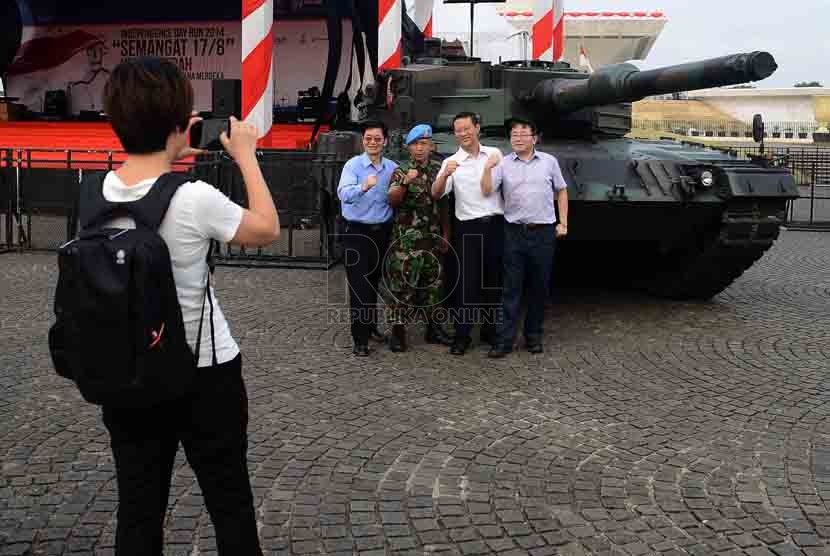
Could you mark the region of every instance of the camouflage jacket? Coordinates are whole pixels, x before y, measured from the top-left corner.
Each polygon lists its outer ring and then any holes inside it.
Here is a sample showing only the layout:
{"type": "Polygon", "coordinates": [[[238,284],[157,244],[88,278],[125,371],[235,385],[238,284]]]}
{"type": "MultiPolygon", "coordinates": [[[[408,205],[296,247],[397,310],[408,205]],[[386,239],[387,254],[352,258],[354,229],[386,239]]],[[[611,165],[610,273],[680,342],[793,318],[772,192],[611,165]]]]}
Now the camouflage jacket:
{"type": "Polygon", "coordinates": [[[431,159],[424,165],[418,165],[410,159],[401,163],[393,174],[390,184],[390,190],[397,185],[407,189],[402,201],[396,208],[392,235],[393,249],[410,251],[436,248],[442,233],[440,202],[432,198],[431,187],[440,170],[441,164],[431,159]],[[418,169],[418,176],[408,184],[404,184],[404,179],[409,169],[418,169]]]}

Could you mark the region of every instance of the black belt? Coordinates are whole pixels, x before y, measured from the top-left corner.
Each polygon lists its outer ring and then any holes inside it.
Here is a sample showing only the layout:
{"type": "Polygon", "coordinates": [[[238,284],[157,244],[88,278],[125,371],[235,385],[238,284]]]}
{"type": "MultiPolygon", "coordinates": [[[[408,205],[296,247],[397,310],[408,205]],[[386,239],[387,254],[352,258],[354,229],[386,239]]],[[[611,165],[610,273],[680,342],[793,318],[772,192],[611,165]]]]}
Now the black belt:
{"type": "Polygon", "coordinates": [[[495,218],[500,216],[502,215],[487,215],[489,216],[485,216],[471,219],[462,221],[460,222],[470,223],[474,222],[487,223],[494,219],[495,218]]]}
{"type": "Polygon", "coordinates": [[[392,221],[381,223],[366,223],[355,221],[347,221],[347,229],[352,229],[368,231],[382,231],[389,227],[392,221]]]}
{"type": "Polygon", "coordinates": [[[551,223],[508,223],[512,226],[516,226],[529,231],[544,230],[555,225],[551,223]]]}

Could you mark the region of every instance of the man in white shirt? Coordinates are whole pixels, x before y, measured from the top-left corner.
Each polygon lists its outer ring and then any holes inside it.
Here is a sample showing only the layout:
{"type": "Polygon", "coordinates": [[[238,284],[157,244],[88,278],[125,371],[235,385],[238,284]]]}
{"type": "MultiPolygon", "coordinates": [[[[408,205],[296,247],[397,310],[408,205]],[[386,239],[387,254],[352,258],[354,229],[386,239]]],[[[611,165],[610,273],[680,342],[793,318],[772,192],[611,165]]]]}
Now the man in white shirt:
{"type": "Polygon", "coordinates": [[[455,341],[449,353],[462,356],[470,346],[472,326],[477,322],[481,323],[481,339],[493,345],[496,340],[496,318],[501,300],[501,282],[503,227],[503,201],[497,189],[481,187],[481,177],[489,157],[501,159],[501,152],[496,148],[480,145],[480,126],[478,116],[470,112],[460,112],[453,120],[453,130],[460,149],[444,161],[432,188],[433,197],[437,199],[452,192],[455,197],[455,219],[454,248],[459,259],[458,283],[461,289],[456,293],[455,322],[455,341]]]}

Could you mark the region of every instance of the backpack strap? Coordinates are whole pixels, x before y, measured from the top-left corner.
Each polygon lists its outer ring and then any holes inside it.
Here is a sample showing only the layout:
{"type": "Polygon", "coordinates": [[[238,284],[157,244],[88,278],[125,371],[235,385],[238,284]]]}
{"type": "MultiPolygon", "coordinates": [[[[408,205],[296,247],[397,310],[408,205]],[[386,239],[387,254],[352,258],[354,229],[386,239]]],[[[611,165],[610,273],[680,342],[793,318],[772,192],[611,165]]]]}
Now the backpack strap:
{"type": "Polygon", "coordinates": [[[181,185],[196,180],[193,176],[187,174],[175,172],[170,172],[160,176],[147,194],[137,201],[126,204],[129,211],[137,221],[141,221],[148,227],[155,230],[159,227],[165,216],[173,197],[181,185]]]}
{"type": "Polygon", "coordinates": [[[98,172],[86,172],[80,185],[79,199],[78,206],[79,224],[81,230],[91,227],[98,218],[98,216],[114,210],[117,204],[106,200],[103,194],[103,183],[106,173],[98,172]]]}
{"type": "Polygon", "coordinates": [[[215,268],[215,262],[213,258],[213,250],[215,241],[211,238],[206,258],[208,266],[205,289],[201,311],[194,356],[195,360],[195,365],[198,369],[200,354],[203,320],[204,320],[205,300],[207,299],[210,304],[210,321],[212,349],[212,364],[215,368],[218,364],[216,353],[214,322],[213,314],[214,308],[213,300],[210,289],[210,280],[215,268]]]}
{"type": "Polygon", "coordinates": [[[195,180],[192,176],[182,173],[169,172],[160,176],[144,197],[133,202],[113,202],[106,200],[103,194],[103,184],[106,173],[96,173],[85,177],[81,184],[80,205],[80,223],[81,229],[102,226],[114,218],[125,215],[131,216],[137,224],[155,230],[159,227],[168,209],[173,196],[182,184],[195,180]]]}

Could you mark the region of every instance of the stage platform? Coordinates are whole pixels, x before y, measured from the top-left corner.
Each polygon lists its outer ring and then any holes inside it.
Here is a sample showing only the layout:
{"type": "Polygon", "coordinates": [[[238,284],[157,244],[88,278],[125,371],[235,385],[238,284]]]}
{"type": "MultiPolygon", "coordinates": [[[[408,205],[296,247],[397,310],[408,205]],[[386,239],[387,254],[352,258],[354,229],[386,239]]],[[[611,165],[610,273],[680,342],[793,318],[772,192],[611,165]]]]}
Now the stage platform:
{"type": "MultiPolygon", "coordinates": [[[[122,151],[122,146],[108,122],[0,122],[0,149],[32,149],[32,160],[52,160],[63,157],[51,150],[67,151],[122,151]]],[[[279,124],[272,127],[270,135],[261,142],[262,148],[285,150],[302,150],[310,138],[313,124],[279,124]]],[[[80,152],[72,154],[73,160],[81,160],[90,159],[80,152]]],[[[124,156],[113,155],[116,161],[124,156]]],[[[321,132],[328,128],[321,126],[321,132]]],[[[100,160],[100,155],[94,158],[100,160]]]]}

